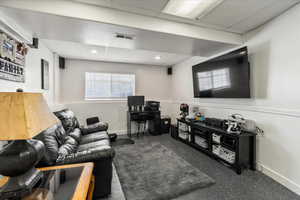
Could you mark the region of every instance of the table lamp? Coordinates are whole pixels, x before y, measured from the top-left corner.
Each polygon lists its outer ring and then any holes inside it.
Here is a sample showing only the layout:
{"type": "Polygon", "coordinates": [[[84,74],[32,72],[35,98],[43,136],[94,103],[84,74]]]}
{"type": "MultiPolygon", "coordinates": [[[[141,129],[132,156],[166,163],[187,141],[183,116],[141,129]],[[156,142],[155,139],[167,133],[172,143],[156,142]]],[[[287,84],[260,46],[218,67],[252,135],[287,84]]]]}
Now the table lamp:
{"type": "Polygon", "coordinates": [[[6,92],[0,92],[0,140],[10,142],[0,150],[0,175],[9,176],[9,180],[0,190],[0,197],[11,198],[18,198],[31,190],[34,185],[38,182],[42,175],[40,171],[35,168],[35,166],[43,156],[45,151],[44,145],[41,141],[32,139],[35,136],[58,122],[58,120],[49,109],[41,93],[6,92]]]}

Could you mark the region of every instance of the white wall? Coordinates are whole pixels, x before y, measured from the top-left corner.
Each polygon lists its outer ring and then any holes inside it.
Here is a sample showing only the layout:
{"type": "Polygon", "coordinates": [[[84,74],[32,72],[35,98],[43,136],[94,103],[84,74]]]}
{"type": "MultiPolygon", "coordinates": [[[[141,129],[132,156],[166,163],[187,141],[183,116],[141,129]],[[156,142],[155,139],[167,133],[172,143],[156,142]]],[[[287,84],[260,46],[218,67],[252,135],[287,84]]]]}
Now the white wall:
{"type": "MultiPolygon", "coordinates": [[[[54,107],[54,87],[53,89],[54,82],[54,76],[53,69],[54,71],[53,61],[53,53],[46,47],[40,42],[38,49],[34,49],[30,48],[28,54],[26,55],[25,72],[25,76],[26,78],[25,83],[14,82],[0,79],[0,92],[15,92],[17,88],[22,88],[26,92],[39,92],[43,93],[46,100],[51,109],[54,107]],[[49,82],[50,80],[49,90],[41,90],[41,59],[43,58],[49,62],[49,76],[50,74],[49,82]]],[[[1,143],[0,148],[1,150],[1,143]]]]}
{"type": "Polygon", "coordinates": [[[230,114],[235,113],[240,113],[247,118],[255,120],[259,126],[265,131],[264,137],[258,137],[257,142],[257,160],[259,169],[295,192],[300,194],[300,162],[299,158],[300,146],[300,134],[298,134],[300,127],[300,80],[299,76],[300,72],[300,58],[299,54],[300,42],[299,36],[300,30],[298,23],[300,19],[300,6],[298,5],[284,14],[260,28],[251,32],[246,35],[247,44],[249,51],[252,74],[252,99],[245,100],[229,99],[193,99],[192,75],[191,66],[201,61],[200,59],[194,58],[179,64],[174,67],[174,74],[172,78],[173,89],[172,95],[174,102],[172,111],[174,118],[178,113],[180,102],[186,102],[191,104],[198,105],[207,116],[211,116],[225,118],[230,114]]]}
{"type": "Polygon", "coordinates": [[[146,99],[156,100],[161,101],[163,113],[169,113],[169,104],[171,97],[171,76],[167,76],[166,67],[143,65],[116,63],[90,61],[66,59],[66,70],[61,70],[60,77],[61,88],[60,97],[60,101],[65,105],[73,110],[79,118],[80,122],[84,124],[87,117],[96,116],[100,116],[103,120],[108,122],[110,126],[109,132],[125,133],[126,127],[126,121],[127,101],[91,101],[93,100],[86,101],[84,97],[85,91],[85,72],[107,72],[130,73],[134,73],[136,76],[136,95],[144,95],[146,99]]]}
{"type": "Polygon", "coordinates": [[[48,104],[52,105],[54,102],[54,92],[53,88],[54,80],[53,75],[54,77],[53,69],[54,71],[53,62],[53,53],[46,47],[40,42],[39,47],[40,48],[36,49],[30,48],[28,53],[26,56],[25,71],[25,75],[26,79],[25,83],[14,82],[1,79],[0,80],[0,91],[3,92],[12,92],[16,91],[17,88],[23,88],[25,93],[26,92],[41,92],[43,93],[46,100],[47,100],[48,104]],[[41,59],[45,59],[49,62],[50,82],[49,90],[42,90],[41,87],[41,59]]]}

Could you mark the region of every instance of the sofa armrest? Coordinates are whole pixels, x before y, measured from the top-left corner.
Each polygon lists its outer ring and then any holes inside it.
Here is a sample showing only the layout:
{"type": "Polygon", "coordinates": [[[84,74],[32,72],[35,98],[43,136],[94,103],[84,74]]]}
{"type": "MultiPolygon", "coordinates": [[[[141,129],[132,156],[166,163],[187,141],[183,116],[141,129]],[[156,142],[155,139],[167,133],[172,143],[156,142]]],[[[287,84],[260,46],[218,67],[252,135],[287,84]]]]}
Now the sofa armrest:
{"type": "Polygon", "coordinates": [[[97,132],[106,131],[107,131],[108,127],[108,123],[104,122],[99,122],[91,125],[85,126],[80,127],[82,134],[84,135],[97,132]]]}
{"type": "Polygon", "coordinates": [[[95,117],[91,117],[86,119],[87,126],[88,125],[90,125],[100,122],[99,117],[97,116],[95,117]]]}
{"type": "Polygon", "coordinates": [[[115,154],[115,153],[114,149],[107,145],[103,145],[105,146],[100,146],[86,150],[77,152],[66,155],[60,155],[56,161],[56,164],[68,164],[77,163],[90,162],[94,162],[108,158],[113,158],[115,154]]]}

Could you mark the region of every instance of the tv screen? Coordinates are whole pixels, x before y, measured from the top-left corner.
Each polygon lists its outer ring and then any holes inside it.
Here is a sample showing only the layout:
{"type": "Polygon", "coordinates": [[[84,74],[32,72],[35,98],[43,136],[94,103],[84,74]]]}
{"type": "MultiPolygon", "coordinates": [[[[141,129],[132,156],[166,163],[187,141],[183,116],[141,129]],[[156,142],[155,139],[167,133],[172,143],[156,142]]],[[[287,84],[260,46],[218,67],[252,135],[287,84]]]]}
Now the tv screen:
{"type": "Polygon", "coordinates": [[[197,98],[250,98],[250,66],[248,60],[248,54],[247,47],[245,47],[226,54],[193,66],[193,75],[194,97],[197,98]]]}

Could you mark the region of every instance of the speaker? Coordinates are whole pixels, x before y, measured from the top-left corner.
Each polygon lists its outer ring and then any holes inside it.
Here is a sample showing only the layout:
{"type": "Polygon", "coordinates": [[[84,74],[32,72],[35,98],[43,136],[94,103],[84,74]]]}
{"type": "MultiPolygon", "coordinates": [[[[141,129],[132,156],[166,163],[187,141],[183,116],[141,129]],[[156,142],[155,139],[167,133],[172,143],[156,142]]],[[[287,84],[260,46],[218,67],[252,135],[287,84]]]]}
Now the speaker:
{"type": "Polygon", "coordinates": [[[39,39],[37,38],[33,38],[32,47],[37,49],[39,44],[39,39]]]}
{"type": "Polygon", "coordinates": [[[33,48],[38,49],[39,41],[39,39],[37,38],[32,38],[32,44],[26,44],[31,48],[33,48]]]}
{"type": "Polygon", "coordinates": [[[65,69],[65,58],[63,57],[59,57],[59,68],[61,69],[65,69]]]}
{"type": "Polygon", "coordinates": [[[171,125],[171,136],[175,139],[179,138],[178,137],[178,129],[176,125],[171,125]]]}
{"type": "Polygon", "coordinates": [[[168,134],[170,133],[171,119],[172,118],[166,117],[162,117],[161,120],[161,133],[164,134],[168,134]]]}
{"type": "Polygon", "coordinates": [[[172,67],[168,67],[167,69],[167,73],[168,75],[172,75],[172,67]]]}

